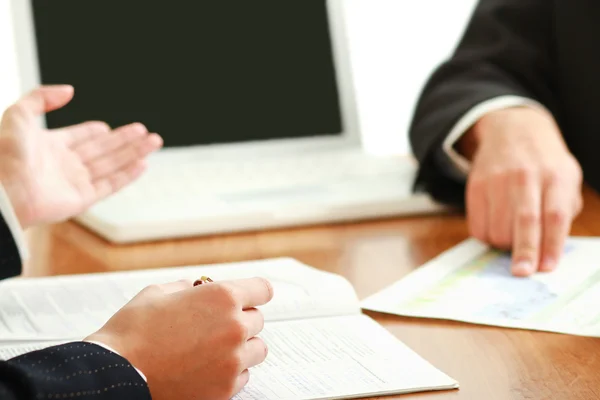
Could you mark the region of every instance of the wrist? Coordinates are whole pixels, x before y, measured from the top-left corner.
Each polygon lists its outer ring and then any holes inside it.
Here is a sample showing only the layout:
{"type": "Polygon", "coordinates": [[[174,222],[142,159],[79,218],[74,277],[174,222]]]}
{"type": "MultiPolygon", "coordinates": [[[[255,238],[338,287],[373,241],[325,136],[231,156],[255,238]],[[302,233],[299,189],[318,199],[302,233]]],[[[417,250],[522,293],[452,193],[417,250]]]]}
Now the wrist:
{"type": "Polygon", "coordinates": [[[0,174],[0,183],[3,187],[7,198],[13,211],[17,221],[22,229],[24,230],[31,226],[33,219],[29,216],[32,214],[29,210],[29,204],[28,206],[27,196],[23,194],[17,179],[7,178],[5,174],[0,174]]]}
{"type": "Polygon", "coordinates": [[[30,201],[23,185],[22,172],[23,165],[15,160],[14,154],[17,152],[13,141],[4,137],[0,137],[0,152],[3,156],[0,160],[0,183],[3,187],[6,196],[22,229],[25,229],[31,225],[32,218],[30,218],[30,201]]]}
{"type": "Polygon", "coordinates": [[[477,123],[476,124],[463,134],[463,135],[456,143],[454,147],[457,152],[470,162],[472,162],[475,154],[480,144],[480,136],[479,129],[476,129],[477,123]]]}
{"type": "Polygon", "coordinates": [[[497,139],[496,135],[502,135],[504,139],[511,140],[510,137],[517,135],[520,136],[530,131],[533,141],[543,130],[544,134],[544,141],[548,140],[549,136],[558,140],[564,144],[561,133],[553,117],[545,108],[529,106],[516,106],[490,112],[481,117],[463,136],[455,145],[456,151],[472,162],[480,148],[488,141],[493,143],[497,139]]]}
{"type": "Polygon", "coordinates": [[[138,368],[121,346],[118,345],[118,343],[114,343],[108,338],[96,333],[87,337],[82,341],[88,343],[95,344],[106,349],[107,350],[120,356],[127,360],[143,379],[147,382],[147,378],[145,374],[138,368]]]}

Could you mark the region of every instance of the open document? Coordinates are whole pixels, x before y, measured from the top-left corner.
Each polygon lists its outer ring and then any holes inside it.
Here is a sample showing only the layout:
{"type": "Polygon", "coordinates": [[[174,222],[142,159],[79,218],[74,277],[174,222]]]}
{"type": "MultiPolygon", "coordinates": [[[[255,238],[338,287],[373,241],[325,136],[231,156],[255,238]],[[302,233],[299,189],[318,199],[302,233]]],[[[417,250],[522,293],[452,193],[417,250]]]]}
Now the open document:
{"type": "Polygon", "coordinates": [[[358,299],[350,283],[340,276],[308,267],[292,259],[269,260],[226,265],[174,268],[144,271],[29,279],[15,279],[0,283],[0,359],[6,359],[36,349],[83,338],[103,325],[111,315],[148,284],[168,282],[185,278],[192,280],[205,275],[217,280],[262,276],[270,280],[274,288],[274,300],[262,308],[266,322],[264,331],[260,335],[270,348],[267,361],[251,370],[252,380],[234,400],[271,399],[304,399],[308,400],[353,398],[457,388],[457,382],[434,367],[402,343],[377,323],[361,313],[358,299]]]}
{"type": "Polygon", "coordinates": [[[510,271],[511,255],[493,250],[474,239],[470,239],[434,259],[409,275],[380,292],[362,301],[363,309],[405,316],[454,320],[472,323],[600,337],[600,238],[570,238],[566,245],[564,255],[556,271],[549,273],[538,273],[528,278],[513,277],[510,271]]]}

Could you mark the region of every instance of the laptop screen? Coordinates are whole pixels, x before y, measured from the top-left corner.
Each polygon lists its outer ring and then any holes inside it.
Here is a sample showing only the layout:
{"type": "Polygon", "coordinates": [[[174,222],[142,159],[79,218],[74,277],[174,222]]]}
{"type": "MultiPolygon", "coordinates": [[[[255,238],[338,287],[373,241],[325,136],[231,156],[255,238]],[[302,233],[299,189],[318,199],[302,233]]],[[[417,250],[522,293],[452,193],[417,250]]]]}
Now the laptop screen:
{"type": "Polygon", "coordinates": [[[343,128],[326,4],[326,0],[277,1],[186,1],[110,0],[98,1],[64,0],[58,1],[32,0],[41,81],[45,84],[66,83],[75,86],[75,98],[68,106],[47,116],[47,126],[52,128],[74,124],[89,120],[102,120],[114,127],[136,121],[142,122],[152,131],[162,135],[167,146],[238,142],[265,139],[340,135],[343,128]]]}

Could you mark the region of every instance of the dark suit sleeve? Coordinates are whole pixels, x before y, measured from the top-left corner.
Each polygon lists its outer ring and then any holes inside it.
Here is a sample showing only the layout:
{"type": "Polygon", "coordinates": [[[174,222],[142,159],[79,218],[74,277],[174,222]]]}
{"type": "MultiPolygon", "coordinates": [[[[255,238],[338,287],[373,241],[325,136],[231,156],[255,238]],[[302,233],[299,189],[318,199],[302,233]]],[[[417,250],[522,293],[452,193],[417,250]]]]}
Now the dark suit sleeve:
{"type": "Polygon", "coordinates": [[[464,206],[464,183],[451,179],[451,174],[440,160],[444,155],[441,147],[444,139],[461,117],[478,104],[493,98],[506,95],[514,95],[534,99],[555,113],[555,96],[552,77],[554,65],[553,46],[553,2],[545,0],[480,0],[468,26],[453,56],[433,73],[423,90],[415,111],[410,129],[410,138],[412,149],[421,166],[414,189],[427,191],[437,200],[459,206],[464,206]]]}
{"type": "Polygon", "coordinates": [[[151,400],[147,384],[135,369],[123,358],[97,345],[79,342],[67,344],[29,353],[5,362],[0,362],[0,400],[64,399],[127,400],[151,400]]]}
{"type": "Polygon", "coordinates": [[[16,242],[2,214],[3,210],[0,209],[0,280],[20,275],[22,263],[16,242]]]}

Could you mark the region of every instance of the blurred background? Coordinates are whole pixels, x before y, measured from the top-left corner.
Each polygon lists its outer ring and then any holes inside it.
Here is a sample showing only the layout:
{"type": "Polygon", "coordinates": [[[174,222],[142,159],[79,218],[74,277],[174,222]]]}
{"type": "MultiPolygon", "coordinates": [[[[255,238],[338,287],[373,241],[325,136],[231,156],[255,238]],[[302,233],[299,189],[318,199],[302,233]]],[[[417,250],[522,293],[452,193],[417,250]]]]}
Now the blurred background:
{"type": "MultiPolygon", "coordinates": [[[[453,50],[475,5],[475,0],[345,0],[346,16],[359,110],[365,147],[370,152],[380,154],[392,153],[405,154],[410,151],[406,134],[414,104],[419,92],[432,69],[453,50]]],[[[0,0],[0,80],[0,109],[4,109],[20,95],[13,29],[9,0],[0,0]]]]}

